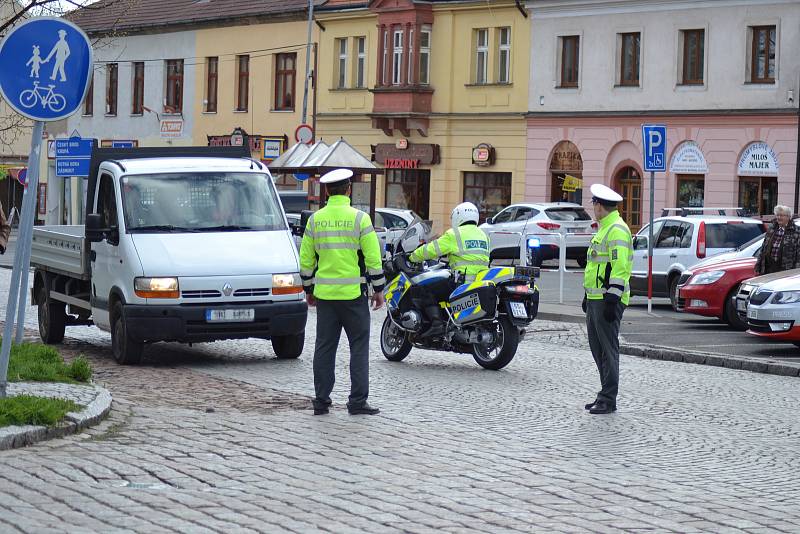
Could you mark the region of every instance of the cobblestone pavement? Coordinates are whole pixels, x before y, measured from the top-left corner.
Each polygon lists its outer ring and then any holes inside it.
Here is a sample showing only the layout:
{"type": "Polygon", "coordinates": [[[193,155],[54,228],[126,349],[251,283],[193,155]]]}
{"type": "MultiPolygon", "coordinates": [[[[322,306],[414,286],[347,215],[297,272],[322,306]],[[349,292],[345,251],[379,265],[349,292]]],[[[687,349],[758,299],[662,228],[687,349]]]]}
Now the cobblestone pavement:
{"type": "Polygon", "coordinates": [[[310,413],[312,328],[303,357],[294,361],[275,360],[268,342],[249,340],[193,346],[158,345],[147,348],[147,361],[140,367],[118,367],[110,360],[108,336],[92,328],[69,329],[65,354],[85,353],[96,367],[96,379],[115,393],[115,406],[105,423],[78,435],[0,454],[0,532],[29,531],[97,532],[130,531],[235,532],[604,532],[608,531],[749,532],[799,532],[800,424],[797,379],[623,356],[620,411],[610,416],[589,416],[581,406],[594,396],[598,378],[580,326],[541,322],[521,346],[517,358],[502,372],[483,371],[467,356],[415,351],[403,363],[391,363],[380,358],[376,335],[382,315],[373,314],[372,402],[383,409],[378,417],[349,416],[344,406],[348,389],[346,358],[340,359],[332,413],[318,418],[310,413]]]}

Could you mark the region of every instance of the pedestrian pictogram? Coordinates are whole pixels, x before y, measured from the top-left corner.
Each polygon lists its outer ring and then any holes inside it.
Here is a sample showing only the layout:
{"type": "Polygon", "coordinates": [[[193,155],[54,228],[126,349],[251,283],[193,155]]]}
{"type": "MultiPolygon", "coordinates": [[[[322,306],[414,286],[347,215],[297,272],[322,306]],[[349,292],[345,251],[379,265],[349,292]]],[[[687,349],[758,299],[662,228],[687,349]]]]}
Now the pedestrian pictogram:
{"type": "Polygon", "coordinates": [[[0,94],[17,112],[31,119],[47,121],[63,119],[79,109],[85,96],[92,68],[92,53],[90,41],[76,25],[62,19],[41,17],[29,20],[15,27],[0,44],[0,64],[4,66],[0,71],[0,94]]]}

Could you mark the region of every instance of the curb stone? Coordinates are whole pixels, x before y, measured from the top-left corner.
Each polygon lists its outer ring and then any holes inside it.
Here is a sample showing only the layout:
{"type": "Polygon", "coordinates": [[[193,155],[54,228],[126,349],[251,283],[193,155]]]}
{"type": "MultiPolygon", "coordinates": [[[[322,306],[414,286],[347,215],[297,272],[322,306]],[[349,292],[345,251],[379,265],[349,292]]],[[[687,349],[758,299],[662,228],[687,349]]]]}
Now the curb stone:
{"type": "Polygon", "coordinates": [[[794,377],[800,376],[800,363],[787,362],[767,359],[762,359],[686,350],[678,350],[674,348],[654,345],[625,343],[620,343],[620,353],[652,359],[723,367],[731,369],[742,370],[760,373],[794,377]]]}
{"type": "MultiPolygon", "coordinates": [[[[27,446],[37,442],[59,438],[76,433],[84,429],[97,424],[103,420],[109,414],[112,404],[112,397],[109,391],[97,385],[92,385],[94,392],[94,398],[82,411],[67,413],[63,421],[51,427],[29,425],[19,426],[9,426],[0,428],[0,450],[5,450],[27,446]]],[[[59,384],[62,388],[66,384],[59,384]]]]}

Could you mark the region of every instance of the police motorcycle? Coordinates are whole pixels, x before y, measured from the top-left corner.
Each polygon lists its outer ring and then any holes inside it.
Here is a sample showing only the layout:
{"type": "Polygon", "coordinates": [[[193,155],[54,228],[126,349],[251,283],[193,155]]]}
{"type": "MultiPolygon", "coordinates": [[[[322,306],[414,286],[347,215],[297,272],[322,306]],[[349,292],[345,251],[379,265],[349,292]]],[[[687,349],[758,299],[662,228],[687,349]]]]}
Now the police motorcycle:
{"type": "Polygon", "coordinates": [[[408,258],[420,243],[420,227],[415,220],[399,240],[392,252],[392,261],[398,273],[388,284],[384,291],[387,307],[387,316],[383,323],[380,339],[381,349],[387,360],[398,362],[406,358],[413,348],[470,354],[479,365],[485,369],[498,370],[508,365],[515,356],[518,344],[525,334],[525,327],[533,321],[538,312],[539,292],[535,283],[539,270],[535,267],[491,267],[481,272],[470,282],[465,282],[462,273],[451,272],[442,261],[432,266],[409,263],[408,258]],[[446,327],[443,335],[425,336],[430,323],[423,311],[425,286],[454,277],[457,286],[446,302],[439,303],[439,309],[446,327]]]}

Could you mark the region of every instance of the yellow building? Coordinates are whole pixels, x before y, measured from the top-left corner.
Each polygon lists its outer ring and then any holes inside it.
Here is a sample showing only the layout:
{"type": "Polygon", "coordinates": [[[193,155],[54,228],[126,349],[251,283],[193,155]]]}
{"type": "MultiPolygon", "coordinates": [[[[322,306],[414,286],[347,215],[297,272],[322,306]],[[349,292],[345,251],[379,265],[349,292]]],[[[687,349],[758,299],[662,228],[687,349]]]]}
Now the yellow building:
{"type": "MultiPolygon", "coordinates": [[[[302,122],[302,113],[306,60],[307,12],[296,9],[270,22],[252,24],[246,20],[240,25],[207,27],[196,31],[196,53],[199,72],[195,79],[196,101],[191,104],[195,120],[193,144],[216,146],[241,143],[249,144],[254,158],[267,162],[272,160],[294,143],[295,130],[302,122]]],[[[315,103],[313,86],[309,84],[307,111],[307,122],[312,123],[315,103]]],[[[296,188],[295,178],[277,177],[281,187],[296,188]]],[[[314,25],[312,39],[316,41],[319,28],[314,25]]],[[[312,47],[311,61],[313,70],[314,51],[312,47]]]]}
{"type": "Polygon", "coordinates": [[[415,3],[411,0],[373,0],[365,9],[363,1],[329,0],[317,13],[318,22],[326,29],[320,35],[317,137],[330,142],[341,136],[387,170],[377,183],[377,205],[410,209],[434,221],[437,231],[448,227],[451,208],[465,199],[476,203],[484,218],[524,196],[526,133],[525,114],[528,108],[528,70],[530,62],[530,20],[514,0],[415,3]]]}

